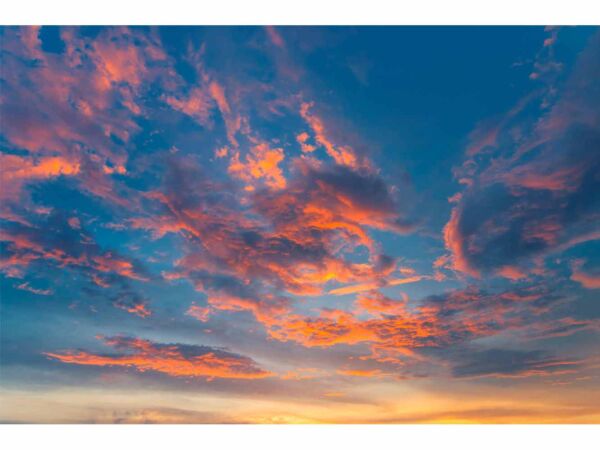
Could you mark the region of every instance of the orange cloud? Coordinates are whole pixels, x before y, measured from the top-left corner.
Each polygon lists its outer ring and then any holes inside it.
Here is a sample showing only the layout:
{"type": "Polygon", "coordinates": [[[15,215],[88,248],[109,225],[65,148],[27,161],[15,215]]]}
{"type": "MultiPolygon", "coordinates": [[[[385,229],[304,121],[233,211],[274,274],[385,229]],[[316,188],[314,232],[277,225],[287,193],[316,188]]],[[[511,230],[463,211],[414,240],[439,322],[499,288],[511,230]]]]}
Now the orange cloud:
{"type": "Polygon", "coordinates": [[[329,347],[337,345],[352,345],[365,344],[370,350],[370,354],[360,358],[365,360],[369,359],[386,364],[405,364],[406,360],[420,361],[424,358],[413,350],[424,347],[441,347],[480,337],[494,335],[511,330],[515,332],[525,332],[532,336],[546,336],[563,333],[570,334],[593,325],[587,322],[583,323],[551,319],[544,315],[547,311],[547,305],[541,305],[536,301],[543,297],[550,298],[550,294],[538,290],[524,289],[488,294],[473,288],[468,288],[429,298],[416,307],[407,308],[407,297],[392,299],[376,292],[359,296],[354,304],[355,308],[353,312],[337,310],[321,310],[317,316],[308,316],[290,313],[273,317],[264,324],[270,337],[282,341],[292,341],[306,347],[329,347]]]}
{"type": "Polygon", "coordinates": [[[128,223],[132,228],[148,230],[154,239],[158,239],[169,233],[177,233],[185,231],[189,232],[192,236],[196,234],[196,230],[190,227],[186,222],[175,220],[167,216],[154,216],[152,217],[142,217],[129,219],[128,223]]]}
{"type": "Polygon", "coordinates": [[[253,146],[245,158],[245,162],[241,162],[239,151],[232,154],[228,170],[229,173],[244,181],[251,184],[255,180],[263,180],[268,187],[276,189],[281,189],[286,186],[286,182],[279,164],[283,161],[285,157],[283,149],[279,148],[270,148],[268,144],[264,142],[253,146]]]}
{"type": "Polygon", "coordinates": [[[258,367],[254,361],[248,358],[219,350],[215,350],[208,347],[190,346],[175,344],[157,344],[145,339],[120,337],[102,338],[105,344],[128,353],[109,356],[90,353],[83,351],[69,351],[61,353],[44,353],[49,357],[70,364],[97,366],[124,367],[131,367],[140,372],[152,371],[166,374],[175,377],[199,377],[209,379],[219,378],[240,379],[259,379],[274,375],[258,367]]]}
{"type": "MultiPolygon", "coordinates": [[[[273,301],[278,309],[281,297],[273,294],[273,289],[296,295],[319,295],[326,291],[327,283],[360,284],[347,289],[355,292],[376,287],[419,281],[416,277],[392,277],[397,265],[394,260],[378,253],[369,234],[368,227],[398,231],[402,228],[396,224],[399,216],[388,188],[382,180],[373,174],[356,173],[345,168],[330,170],[313,167],[310,162],[296,162],[286,185],[276,189],[260,190],[245,196],[244,211],[237,210],[228,197],[226,201],[216,201],[225,187],[209,181],[189,165],[174,161],[172,171],[177,176],[167,181],[165,192],[152,192],[147,195],[148,199],[156,200],[166,208],[164,215],[132,219],[131,226],[149,230],[155,239],[169,232],[179,233],[186,238],[189,246],[186,255],[176,262],[176,269],[168,277],[189,278],[197,290],[207,294],[213,309],[246,310],[265,318],[266,303],[273,301]],[[370,254],[365,262],[352,262],[347,255],[360,246],[364,246],[370,254]],[[232,283],[255,287],[228,291],[222,282],[215,286],[211,279],[216,280],[226,278],[232,283]],[[194,180],[194,185],[188,185],[184,180],[194,180]]],[[[245,163],[232,167],[236,173],[261,176],[263,171],[251,172],[245,163]]],[[[268,154],[266,145],[257,155],[268,154]]],[[[399,270],[400,275],[412,274],[399,270]]],[[[337,294],[345,291],[330,290],[337,294]]],[[[248,158],[251,163],[259,160],[248,158]]]]}
{"type": "Polygon", "coordinates": [[[406,303],[408,299],[406,295],[402,294],[401,300],[396,300],[383,296],[384,295],[374,293],[370,295],[363,295],[358,297],[355,303],[358,312],[366,312],[375,316],[380,316],[384,314],[391,315],[402,315],[406,314],[406,303]]]}
{"type": "Polygon", "coordinates": [[[12,155],[4,155],[3,153],[2,158],[3,175],[9,180],[20,178],[48,178],[63,175],[74,175],[79,173],[80,167],[79,163],[69,161],[61,157],[51,157],[41,158],[35,163],[28,159],[12,155]]]}
{"type": "Polygon", "coordinates": [[[302,152],[306,153],[310,153],[314,151],[316,147],[312,145],[307,143],[307,142],[309,138],[309,134],[305,132],[302,132],[296,136],[296,138],[301,147],[302,152]]]}
{"type": "Polygon", "coordinates": [[[142,281],[147,281],[147,279],[135,271],[132,262],[124,259],[120,259],[114,256],[110,252],[103,255],[93,256],[91,258],[91,262],[94,269],[103,272],[113,272],[125,277],[142,281]]]}
{"type": "Polygon", "coordinates": [[[209,291],[207,300],[211,307],[217,310],[224,311],[248,311],[252,312],[258,322],[266,326],[276,323],[279,319],[278,318],[290,312],[290,303],[285,299],[268,294],[264,294],[264,298],[258,299],[250,297],[244,297],[209,291]]]}
{"type": "MultiPolygon", "coordinates": [[[[22,223],[20,227],[7,228],[0,230],[0,241],[7,242],[8,255],[2,255],[0,262],[0,267],[3,271],[12,273],[16,275],[33,261],[55,262],[62,267],[67,266],[78,267],[90,272],[90,276],[97,284],[106,286],[106,282],[100,278],[99,273],[110,273],[141,281],[147,281],[146,277],[141,274],[131,261],[109,252],[103,252],[90,238],[84,245],[79,242],[75,243],[70,242],[64,243],[58,241],[49,246],[39,229],[22,223]]],[[[70,227],[66,219],[63,226],[70,227]]]]}
{"type": "Polygon", "coordinates": [[[146,318],[153,314],[150,311],[145,303],[139,303],[132,305],[128,305],[124,303],[120,303],[116,302],[115,306],[128,312],[136,315],[142,318],[146,318]]]}
{"type": "Polygon", "coordinates": [[[61,157],[49,157],[33,158],[7,154],[0,154],[0,184],[2,187],[0,194],[0,199],[14,201],[18,200],[22,188],[24,184],[31,180],[47,179],[62,176],[76,176],[80,171],[80,165],[78,161],[68,159],[61,157]]]}
{"type": "Polygon", "coordinates": [[[97,40],[93,45],[96,65],[103,77],[97,80],[102,85],[112,83],[125,82],[137,87],[141,83],[142,77],[147,69],[141,53],[134,45],[130,45],[124,40],[97,40]]]}
{"type": "Polygon", "coordinates": [[[165,100],[172,108],[181,112],[195,119],[201,124],[206,125],[210,116],[210,112],[212,108],[211,97],[206,94],[201,88],[197,87],[189,92],[187,98],[183,98],[174,96],[167,96],[165,100]]]}
{"type": "Polygon", "coordinates": [[[527,276],[522,270],[517,267],[513,266],[504,266],[497,271],[498,275],[503,277],[514,281],[522,279],[527,278],[527,276]]]}
{"type": "Polygon", "coordinates": [[[313,103],[301,103],[300,114],[311,128],[315,134],[315,138],[318,143],[324,147],[328,155],[333,158],[337,164],[347,166],[353,168],[358,168],[360,165],[354,150],[347,146],[335,146],[327,136],[327,134],[323,120],[309,111],[313,107],[313,103]]]}
{"type": "Polygon", "coordinates": [[[225,93],[223,88],[220,84],[213,80],[209,85],[209,91],[212,97],[216,102],[220,110],[224,114],[228,114],[231,112],[229,104],[226,98],[225,93]]]}
{"type": "Polygon", "coordinates": [[[295,341],[307,347],[327,347],[339,344],[347,344],[351,345],[363,342],[377,341],[377,334],[365,324],[356,320],[352,314],[342,311],[336,310],[334,311],[322,311],[320,317],[305,317],[297,315],[291,315],[281,319],[267,331],[270,336],[281,341],[295,341]]]}
{"type": "Polygon", "coordinates": [[[218,148],[215,152],[215,157],[218,158],[223,158],[227,156],[229,152],[228,148],[224,146],[225,147],[218,148]]]}
{"type": "MultiPolygon", "coordinates": [[[[9,145],[29,152],[25,162],[21,161],[24,171],[10,174],[13,178],[9,188],[0,194],[4,198],[17,199],[26,180],[56,177],[63,175],[75,177],[84,190],[99,197],[122,205],[135,200],[117,193],[111,175],[116,173],[124,175],[128,155],[124,145],[139,128],[131,114],[141,114],[141,105],[138,98],[150,80],[156,79],[157,73],[151,66],[156,61],[165,59],[164,53],[148,34],[125,28],[105,28],[92,38],[71,27],[60,29],[60,37],[65,46],[64,53],[42,52],[38,30],[28,27],[16,28],[5,36],[5,42],[14,57],[7,60],[3,80],[7,87],[3,92],[0,114],[3,118],[3,132],[9,145]],[[35,65],[30,64],[33,57],[38,61],[35,65]]],[[[0,167],[7,167],[4,160],[0,167]]]]}
{"type": "Polygon", "coordinates": [[[381,370],[377,369],[368,370],[352,369],[341,369],[337,371],[338,374],[346,376],[359,377],[365,377],[369,378],[374,377],[378,377],[382,375],[381,370]]]}
{"type": "Polygon", "coordinates": [[[579,283],[584,287],[588,289],[600,289],[600,275],[586,272],[582,270],[582,267],[584,262],[580,260],[581,261],[575,261],[572,265],[572,269],[571,280],[575,281],[579,283]]]}
{"type": "Polygon", "coordinates": [[[468,261],[464,250],[465,246],[464,239],[459,229],[459,223],[460,217],[458,209],[454,208],[451,213],[450,219],[443,229],[444,242],[447,249],[451,251],[450,267],[455,270],[468,274],[476,278],[480,276],[479,272],[470,265],[468,261]]]}
{"type": "Polygon", "coordinates": [[[233,147],[238,147],[238,142],[235,136],[241,126],[241,118],[233,114],[228,101],[226,97],[224,88],[216,81],[211,81],[208,86],[209,94],[216,103],[222,116],[226,126],[228,139],[233,147]]]}
{"type": "Polygon", "coordinates": [[[211,309],[207,307],[202,307],[192,303],[186,312],[186,315],[193,317],[198,320],[202,322],[207,322],[211,313],[211,309]]]}

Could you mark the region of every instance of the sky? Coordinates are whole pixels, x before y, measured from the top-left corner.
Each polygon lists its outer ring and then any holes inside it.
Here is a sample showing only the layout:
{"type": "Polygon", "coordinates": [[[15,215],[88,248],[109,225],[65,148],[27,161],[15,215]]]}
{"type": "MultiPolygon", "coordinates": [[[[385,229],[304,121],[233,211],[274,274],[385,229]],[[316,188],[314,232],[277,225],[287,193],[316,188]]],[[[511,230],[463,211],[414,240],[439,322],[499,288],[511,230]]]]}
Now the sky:
{"type": "Polygon", "coordinates": [[[600,27],[55,27],[0,27],[0,422],[41,423],[599,423],[600,414],[600,27]]]}

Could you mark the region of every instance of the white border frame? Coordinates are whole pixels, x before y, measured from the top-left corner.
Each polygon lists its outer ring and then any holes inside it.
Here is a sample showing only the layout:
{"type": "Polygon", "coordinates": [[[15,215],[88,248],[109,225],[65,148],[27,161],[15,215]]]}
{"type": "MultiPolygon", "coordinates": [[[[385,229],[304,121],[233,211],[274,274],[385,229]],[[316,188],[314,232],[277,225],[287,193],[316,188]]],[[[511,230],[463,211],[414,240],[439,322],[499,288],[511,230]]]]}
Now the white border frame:
{"type": "Polygon", "coordinates": [[[228,449],[292,450],[323,449],[365,450],[407,448],[423,449],[498,450],[536,448],[547,450],[571,448],[583,449],[596,447],[600,439],[600,425],[570,425],[564,426],[532,425],[300,425],[72,425],[0,425],[3,448],[33,449],[42,448],[68,450],[85,448],[91,450],[112,448],[163,449],[182,447],[187,448],[228,449]]]}
{"type": "Polygon", "coordinates": [[[149,24],[172,25],[305,25],[506,25],[600,25],[600,3],[592,0],[480,0],[313,0],[221,0],[214,1],[156,0],[131,1],[115,0],[92,1],[79,0],[20,0],[13,2],[4,2],[0,19],[2,25],[34,24],[87,25],[142,25],[149,24]]]}

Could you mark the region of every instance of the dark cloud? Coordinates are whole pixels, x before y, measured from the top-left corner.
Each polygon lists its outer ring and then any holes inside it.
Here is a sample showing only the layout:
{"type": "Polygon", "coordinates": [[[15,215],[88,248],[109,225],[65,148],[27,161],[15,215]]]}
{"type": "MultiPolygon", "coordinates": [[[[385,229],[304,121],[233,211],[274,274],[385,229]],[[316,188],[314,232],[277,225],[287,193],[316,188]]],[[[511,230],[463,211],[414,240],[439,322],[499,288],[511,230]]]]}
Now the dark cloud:
{"type": "Polygon", "coordinates": [[[468,352],[461,361],[452,368],[452,374],[456,377],[494,376],[501,377],[519,377],[553,375],[576,371],[580,365],[580,361],[570,360],[563,360],[552,357],[545,351],[529,351],[498,349],[488,349],[490,350],[468,352]]]}
{"type": "MultiPolygon", "coordinates": [[[[577,236],[595,231],[594,218],[600,211],[600,201],[596,194],[600,188],[600,159],[598,150],[600,146],[600,128],[572,130],[567,137],[552,144],[554,150],[567,153],[574,152],[568,157],[576,161],[581,170],[574,170],[573,176],[579,180],[575,187],[561,186],[559,191],[535,187],[531,188],[502,183],[496,183],[471,190],[465,194],[458,210],[457,231],[463,240],[462,247],[467,265],[475,270],[488,273],[509,265],[518,265],[523,261],[527,262],[534,258],[568,243],[577,236]]],[[[560,182],[556,175],[549,175],[548,183],[560,182]]],[[[525,176],[537,176],[534,172],[525,176]]],[[[563,164],[558,169],[568,167],[563,164]]]]}
{"type": "MultiPolygon", "coordinates": [[[[511,125],[497,130],[503,137],[502,145],[485,146],[486,151],[467,160],[460,172],[461,181],[469,185],[454,210],[445,230],[446,245],[453,253],[453,268],[475,276],[495,272],[508,278],[524,277],[535,269],[542,270],[539,259],[585,241],[598,238],[597,221],[600,214],[600,200],[597,193],[600,189],[600,115],[596,106],[600,100],[600,51],[600,38],[597,34],[582,55],[551,107],[541,116],[532,121],[530,109],[525,109],[517,119],[512,118],[511,125]],[[515,139],[515,128],[520,132],[515,139]]],[[[554,85],[548,90],[556,90],[554,85]]]]}
{"type": "Polygon", "coordinates": [[[74,217],[70,217],[59,210],[51,209],[35,216],[30,215],[28,223],[5,221],[0,232],[0,239],[4,248],[0,260],[0,269],[9,276],[21,278],[31,264],[54,267],[74,269],[86,274],[90,281],[104,288],[116,285],[123,285],[128,280],[148,281],[151,277],[147,271],[139,261],[121,255],[114,251],[106,249],[97,244],[90,233],[81,227],[79,220],[74,217]]]}

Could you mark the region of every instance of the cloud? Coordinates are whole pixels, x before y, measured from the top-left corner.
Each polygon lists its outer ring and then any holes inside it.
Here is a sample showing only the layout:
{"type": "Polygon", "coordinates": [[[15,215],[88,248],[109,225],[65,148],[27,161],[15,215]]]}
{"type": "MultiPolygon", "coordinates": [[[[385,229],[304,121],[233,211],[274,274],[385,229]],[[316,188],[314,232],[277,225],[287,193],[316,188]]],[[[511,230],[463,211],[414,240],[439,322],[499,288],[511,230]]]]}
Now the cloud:
{"type": "Polygon", "coordinates": [[[562,360],[550,357],[545,352],[539,351],[528,351],[497,349],[490,349],[476,352],[469,352],[464,361],[454,366],[452,370],[454,376],[461,377],[491,376],[496,377],[521,377],[557,375],[576,372],[580,365],[580,361],[570,360],[562,360]]]}
{"type": "Polygon", "coordinates": [[[209,119],[211,115],[212,104],[211,97],[201,88],[197,87],[192,89],[186,97],[176,96],[177,95],[165,97],[165,102],[170,105],[173,109],[177,110],[193,118],[203,125],[209,124],[209,119]]]}
{"type": "MultiPolygon", "coordinates": [[[[359,345],[369,350],[368,358],[382,364],[404,364],[404,360],[423,361],[419,351],[426,348],[446,348],[479,338],[508,332],[528,334],[537,338],[563,333],[571,334],[591,326],[588,321],[568,324],[565,317],[551,316],[552,305],[563,300],[562,296],[539,285],[521,286],[498,292],[488,292],[473,286],[426,298],[408,309],[406,298],[392,299],[375,292],[380,288],[416,282],[433,277],[418,274],[411,269],[399,266],[394,259],[379,253],[370,236],[371,229],[404,233],[402,214],[395,197],[381,177],[369,171],[355,170],[341,166],[328,166],[301,160],[296,162],[283,189],[259,189],[244,196],[244,215],[240,210],[235,198],[227,194],[228,185],[216,183],[192,166],[180,160],[169,162],[163,193],[153,193],[151,197],[165,206],[167,212],[154,224],[146,224],[156,237],[170,230],[187,238],[186,254],[178,260],[169,278],[189,280],[195,288],[207,296],[208,307],[198,311],[200,319],[225,312],[250,312],[270,338],[282,342],[294,342],[308,348],[325,348],[340,345],[359,345]],[[324,292],[336,295],[361,293],[356,300],[354,310],[322,309],[313,315],[297,313],[295,296],[320,295],[324,292]],[[366,262],[355,262],[344,255],[358,248],[368,250],[370,254],[366,262]]],[[[523,273],[517,268],[503,264],[498,270],[516,282],[523,279],[523,273]]]]}
{"type": "Polygon", "coordinates": [[[300,113],[302,117],[311,128],[315,135],[315,139],[317,143],[324,147],[328,155],[334,160],[336,164],[349,167],[355,169],[359,168],[361,164],[358,157],[352,148],[346,145],[337,146],[331,141],[329,137],[323,121],[320,117],[311,112],[314,104],[309,102],[305,102],[301,104],[300,113]]]}
{"type": "Polygon", "coordinates": [[[2,154],[1,173],[3,184],[10,186],[3,194],[2,215],[7,216],[14,205],[27,204],[28,200],[22,194],[22,189],[32,183],[44,179],[67,176],[76,180],[84,191],[115,204],[123,205],[134,200],[117,194],[113,174],[125,175],[128,155],[123,146],[141,129],[136,122],[144,106],[140,101],[150,81],[157,79],[156,65],[162,64],[165,57],[159,46],[149,35],[124,28],[105,28],[93,39],[75,28],[65,27],[60,29],[60,37],[66,48],[61,52],[46,52],[42,50],[39,27],[17,27],[4,30],[2,39],[3,85],[0,106],[0,113],[3,117],[2,133],[6,141],[7,152],[2,154]]]}
{"type": "Polygon", "coordinates": [[[18,289],[27,291],[37,295],[45,295],[45,296],[54,294],[52,293],[54,292],[50,289],[40,289],[32,287],[29,283],[30,282],[24,282],[19,284],[15,287],[18,289]]]}
{"type": "Polygon", "coordinates": [[[240,423],[227,414],[208,411],[203,411],[189,410],[177,408],[145,408],[141,409],[120,409],[107,411],[95,419],[94,423],[130,424],[188,424],[192,423],[201,424],[213,423],[218,424],[231,424],[240,423]]]}
{"type": "Polygon", "coordinates": [[[579,283],[584,287],[588,289],[600,289],[600,274],[596,273],[592,273],[584,271],[583,268],[585,261],[579,260],[572,263],[572,269],[571,280],[575,281],[579,283]]]}
{"type": "Polygon", "coordinates": [[[404,357],[413,355],[412,349],[423,347],[444,345],[456,340],[461,326],[457,323],[441,323],[439,313],[431,304],[412,311],[407,308],[407,298],[392,299],[376,292],[360,295],[355,302],[355,310],[351,312],[331,309],[320,309],[318,316],[303,316],[296,313],[278,317],[267,326],[270,337],[283,341],[293,341],[307,347],[329,347],[342,344],[346,345],[369,344],[373,356],[377,358],[384,355],[395,357],[394,361],[398,362],[404,357]],[[362,318],[363,313],[370,317],[362,318]]]}
{"type": "MultiPolygon", "coordinates": [[[[155,32],[114,27],[89,34],[75,28],[61,28],[60,35],[65,51],[51,54],[42,50],[37,30],[17,29],[5,42],[10,65],[5,82],[14,88],[2,104],[13,111],[5,132],[13,153],[2,156],[12,163],[3,176],[13,182],[12,203],[5,215],[21,219],[2,230],[7,251],[3,254],[2,271],[20,277],[35,263],[78,270],[107,295],[113,306],[143,318],[153,315],[147,300],[126,288],[125,280],[146,281],[153,279],[138,261],[97,242],[90,229],[69,217],[54,226],[58,233],[43,237],[40,231],[44,224],[26,208],[20,211],[16,206],[26,188],[39,186],[40,180],[66,184],[103,201],[99,224],[110,214],[120,225],[119,235],[128,240],[144,229],[154,241],[175,234],[181,239],[183,256],[161,268],[166,282],[187,279],[197,291],[206,294],[207,309],[191,308],[187,312],[202,321],[217,313],[247,311],[266,327],[291,314],[299,297],[352,292],[419,281],[419,276],[406,277],[397,266],[397,261],[381,252],[372,236],[373,230],[405,234],[414,228],[406,217],[398,191],[373,168],[372,162],[339,139],[331,122],[317,115],[314,106],[288,90],[288,79],[276,80],[269,86],[252,81],[248,85],[229,74],[210,70],[204,60],[205,47],[190,49],[183,59],[190,65],[192,82],[178,73],[178,61],[167,54],[155,32]],[[168,151],[136,152],[142,139],[163,141],[163,131],[147,132],[159,119],[161,124],[185,124],[174,110],[187,115],[202,125],[204,137],[220,150],[212,166],[203,157],[172,146],[168,151]],[[292,150],[285,140],[261,137],[264,126],[250,127],[252,107],[265,106],[255,98],[260,90],[278,110],[260,111],[260,120],[293,113],[308,131],[292,129],[289,136],[299,136],[292,150]],[[315,157],[317,144],[329,155],[324,162],[315,157]],[[12,74],[24,72],[27,83],[12,74]],[[151,100],[158,91],[159,109],[151,100]],[[218,114],[225,125],[221,131],[218,114]]],[[[276,30],[268,31],[276,47],[280,47],[276,30]]]]}
{"type": "Polygon", "coordinates": [[[364,377],[368,378],[377,377],[381,376],[381,371],[377,369],[370,370],[352,369],[341,369],[336,372],[341,375],[355,377],[364,377]]]}
{"type": "Polygon", "coordinates": [[[210,307],[202,307],[192,303],[186,312],[186,315],[193,317],[198,320],[202,322],[208,322],[211,311],[210,307]]]}
{"type": "Polygon", "coordinates": [[[146,318],[152,315],[152,312],[149,308],[148,301],[135,292],[129,291],[130,292],[125,291],[120,293],[114,298],[112,303],[115,307],[126,311],[142,318],[146,318]]]}
{"type": "Polygon", "coordinates": [[[296,141],[300,144],[302,152],[306,153],[310,153],[314,151],[315,151],[316,147],[313,145],[307,143],[310,137],[308,133],[306,132],[302,132],[296,136],[296,141]]]}
{"type": "MultiPolygon", "coordinates": [[[[438,363],[428,355],[428,350],[435,349],[449,351],[484,337],[499,336],[518,336],[523,339],[544,339],[560,336],[566,336],[588,329],[595,329],[598,324],[593,319],[579,320],[557,311],[555,306],[568,301],[552,287],[531,285],[515,287],[495,292],[487,292],[474,286],[424,298],[418,303],[410,302],[406,295],[396,300],[377,292],[362,293],[355,301],[353,311],[321,308],[316,315],[304,315],[293,313],[278,315],[265,324],[269,337],[285,342],[292,341],[309,348],[325,348],[341,345],[360,345],[370,351],[360,359],[380,364],[365,370],[381,370],[381,374],[398,375],[397,366],[412,366],[435,371],[438,363]]],[[[542,362],[551,371],[560,364],[552,359],[540,361],[529,369],[542,371],[542,362]]],[[[508,367],[504,368],[505,360],[498,360],[499,370],[513,371],[508,367]]],[[[456,372],[456,376],[462,375],[461,369],[456,372]]]]}
{"type": "Polygon", "coordinates": [[[240,130],[241,124],[241,120],[240,116],[233,113],[226,96],[224,87],[218,81],[211,81],[208,86],[208,90],[210,95],[217,104],[222,117],[225,122],[227,132],[227,136],[229,141],[233,147],[238,147],[238,142],[236,138],[236,133],[240,130]]]}
{"type": "MultiPolygon", "coordinates": [[[[231,185],[213,182],[206,174],[184,161],[172,159],[168,164],[162,192],[149,193],[148,197],[162,205],[165,211],[154,216],[130,220],[132,226],[149,230],[156,239],[168,233],[177,233],[187,238],[187,252],[176,264],[175,273],[168,276],[189,278],[200,291],[206,289],[206,280],[229,280],[218,284],[220,290],[228,283],[232,286],[252,286],[253,298],[277,299],[284,295],[319,295],[329,283],[375,283],[379,286],[418,281],[419,278],[391,277],[397,273],[394,259],[378,253],[369,234],[369,228],[399,233],[408,231],[400,209],[389,188],[381,178],[372,173],[357,173],[343,167],[326,168],[299,161],[285,185],[275,189],[259,189],[244,196],[243,210],[230,193],[231,185]],[[359,247],[365,247],[370,253],[369,261],[352,263],[345,254],[359,247]]],[[[214,294],[216,285],[208,283],[214,294]]],[[[235,293],[233,297],[248,298],[235,293]]]]}
{"type": "Polygon", "coordinates": [[[162,344],[143,339],[118,336],[114,337],[101,338],[105,344],[121,352],[110,355],[96,354],[83,351],[69,351],[58,353],[46,352],[47,357],[69,364],[117,367],[131,367],[140,372],[150,371],[163,373],[175,377],[197,377],[209,380],[216,378],[243,379],[258,379],[272,376],[271,372],[261,369],[252,359],[222,350],[204,346],[177,344],[162,344]]]}
{"type": "Polygon", "coordinates": [[[253,185],[255,180],[264,180],[265,185],[271,188],[280,189],[286,187],[286,181],[279,164],[283,161],[285,157],[283,149],[279,148],[270,148],[267,142],[263,142],[253,146],[250,151],[245,157],[245,161],[240,160],[240,156],[239,152],[234,152],[231,157],[228,172],[234,176],[248,183],[247,188],[255,189],[253,185]]]}
{"type": "Polygon", "coordinates": [[[275,27],[271,26],[266,26],[264,28],[267,35],[272,44],[280,48],[285,48],[285,42],[282,37],[278,30],[275,27]]]}
{"type": "Polygon", "coordinates": [[[2,186],[2,191],[0,197],[3,203],[0,212],[5,217],[9,217],[8,207],[9,203],[15,204],[21,200],[21,193],[24,187],[30,182],[54,178],[62,176],[72,177],[77,175],[80,171],[80,164],[76,161],[71,161],[62,157],[43,157],[34,159],[4,153],[0,155],[0,183],[2,186]]]}
{"type": "Polygon", "coordinates": [[[122,256],[115,252],[104,249],[97,244],[89,233],[84,230],[72,228],[69,223],[69,219],[58,211],[54,211],[37,217],[29,217],[30,223],[8,222],[0,229],[0,240],[6,246],[0,259],[0,267],[5,273],[20,276],[25,269],[34,262],[43,263],[51,266],[76,268],[87,274],[97,285],[107,284],[106,277],[114,277],[142,281],[147,281],[148,277],[139,263],[122,256]]]}
{"type": "MultiPolygon", "coordinates": [[[[457,178],[468,186],[458,200],[444,229],[445,244],[451,255],[450,268],[475,277],[495,273],[510,279],[521,278],[534,271],[536,262],[555,252],[561,252],[590,234],[600,207],[595,194],[599,188],[600,159],[596,150],[600,144],[600,115],[594,105],[599,101],[596,84],[600,73],[600,61],[597,50],[600,46],[600,35],[596,35],[583,53],[554,103],[538,118],[530,105],[526,109],[523,102],[510,112],[497,133],[501,136],[502,146],[487,150],[486,155],[468,150],[469,157],[457,172],[457,178]],[[519,129],[518,138],[513,134],[515,127],[519,129]]],[[[537,102],[547,99],[538,95],[537,102]]],[[[533,103],[530,96],[525,103],[533,103]]]]}

